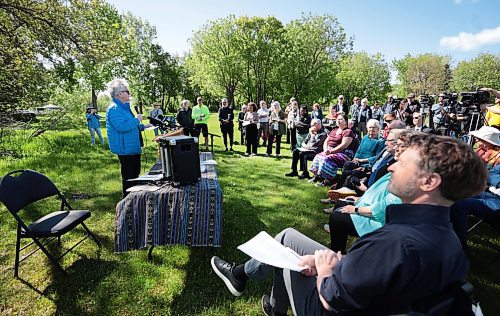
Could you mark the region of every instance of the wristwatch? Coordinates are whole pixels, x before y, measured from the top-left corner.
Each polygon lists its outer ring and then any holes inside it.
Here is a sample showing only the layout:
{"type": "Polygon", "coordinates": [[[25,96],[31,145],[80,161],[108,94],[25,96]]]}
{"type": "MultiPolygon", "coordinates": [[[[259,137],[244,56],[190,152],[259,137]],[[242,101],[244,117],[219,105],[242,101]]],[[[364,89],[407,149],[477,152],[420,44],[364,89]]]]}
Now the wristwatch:
{"type": "Polygon", "coordinates": [[[354,214],[360,215],[359,214],[359,209],[360,208],[356,207],[354,209],[354,214]]]}

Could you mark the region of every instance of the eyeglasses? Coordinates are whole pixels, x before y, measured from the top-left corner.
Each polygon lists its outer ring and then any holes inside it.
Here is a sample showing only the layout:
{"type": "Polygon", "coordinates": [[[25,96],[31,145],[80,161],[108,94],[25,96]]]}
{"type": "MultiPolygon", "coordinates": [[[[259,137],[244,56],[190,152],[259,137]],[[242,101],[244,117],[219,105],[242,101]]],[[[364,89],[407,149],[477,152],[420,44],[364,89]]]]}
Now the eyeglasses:
{"type": "Polygon", "coordinates": [[[421,116],[414,116],[413,119],[417,119],[421,118],[421,116]]]}
{"type": "Polygon", "coordinates": [[[128,94],[129,96],[130,94],[131,93],[127,90],[124,90],[121,92],[124,92],[128,94]]]}
{"type": "Polygon", "coordinates": [[[391,142],[391,143],[396,141],[396,139],[386,139],[386,142],[391,142]]]}

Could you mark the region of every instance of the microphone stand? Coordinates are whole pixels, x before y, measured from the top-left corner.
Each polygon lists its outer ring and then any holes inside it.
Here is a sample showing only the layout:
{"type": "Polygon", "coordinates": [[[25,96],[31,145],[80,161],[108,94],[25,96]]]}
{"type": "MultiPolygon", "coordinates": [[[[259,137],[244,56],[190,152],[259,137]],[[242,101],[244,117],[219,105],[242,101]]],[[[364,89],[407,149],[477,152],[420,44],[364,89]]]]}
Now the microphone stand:
{"type": "Polygon", "coordinates": [[[209,134],[211,141],[211,151],[213,156],[214,154],[213,145],[214,141],[214,137],[219,137],[219,138],[222,136],[214,134],[209,132],[208,134],[209,134]]]}

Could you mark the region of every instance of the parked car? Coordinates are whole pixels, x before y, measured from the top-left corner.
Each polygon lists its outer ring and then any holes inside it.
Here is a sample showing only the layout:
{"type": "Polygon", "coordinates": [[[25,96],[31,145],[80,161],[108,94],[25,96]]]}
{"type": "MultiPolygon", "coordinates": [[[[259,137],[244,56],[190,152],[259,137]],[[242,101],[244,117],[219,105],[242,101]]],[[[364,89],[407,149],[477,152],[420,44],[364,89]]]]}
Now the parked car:
{"type": "Polygon", "coordinates": [[[34,121],[36,118],[36,112],[35,112],[31,110],[24,110],[20,109],[22,110],[17,110],[13,115],[14,120],[18,121],[27,122],[34,121]]]}

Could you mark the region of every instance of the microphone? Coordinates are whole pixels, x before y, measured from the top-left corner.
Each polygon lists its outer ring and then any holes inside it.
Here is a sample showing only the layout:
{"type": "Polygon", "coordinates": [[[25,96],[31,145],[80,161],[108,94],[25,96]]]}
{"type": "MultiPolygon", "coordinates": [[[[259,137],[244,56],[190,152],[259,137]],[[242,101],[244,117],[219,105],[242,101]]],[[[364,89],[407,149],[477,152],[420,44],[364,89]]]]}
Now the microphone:
{"type": "Polygon", "coordinates": [[[139,109],[137,105],[135,105],[134,108],[137,114],[143,114],[139,112],[139,109]]]}

